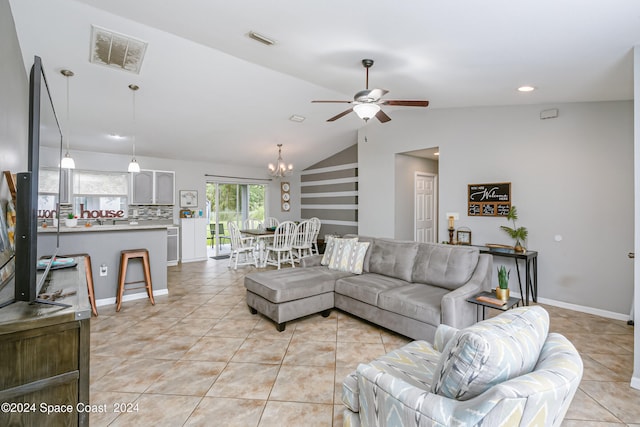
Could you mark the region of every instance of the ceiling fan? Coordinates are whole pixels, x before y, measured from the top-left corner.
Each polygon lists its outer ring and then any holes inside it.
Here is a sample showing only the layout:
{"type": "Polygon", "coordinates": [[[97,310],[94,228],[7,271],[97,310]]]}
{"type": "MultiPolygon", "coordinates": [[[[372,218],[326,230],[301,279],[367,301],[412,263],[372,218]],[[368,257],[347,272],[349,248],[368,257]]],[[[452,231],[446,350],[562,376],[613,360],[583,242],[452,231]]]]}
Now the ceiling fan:
{"type": "Polygon", "coordinates": [[[382,89],[368,89],[369,69],[375,62],[371,59],[363,59],[362,64],[366,70],[366,89],[355,93],[353,101],[339,101],[317,100],[311,101],[314,103],[343,103],[354,104],[352,107],[335,116],[328,119],[328,123],[334,121],[348,114],[353,111],[362,119],[366,121],[375,116],[382,124],[392,120],[387,114],[381,110],[381,105],[397,106],[426,107],[429,105],[429,101],[423,100],[384,100],[380,99],[389,91],[382,89]]]}

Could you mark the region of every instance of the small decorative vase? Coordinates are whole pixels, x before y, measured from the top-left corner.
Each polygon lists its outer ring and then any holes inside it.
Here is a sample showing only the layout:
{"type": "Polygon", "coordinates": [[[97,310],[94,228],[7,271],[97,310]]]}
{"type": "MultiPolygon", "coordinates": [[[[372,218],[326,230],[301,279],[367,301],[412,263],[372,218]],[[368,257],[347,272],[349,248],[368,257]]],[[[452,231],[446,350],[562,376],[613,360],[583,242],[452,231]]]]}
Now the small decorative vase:
{"type": "Polygon", "coordinates": [[[68,227],[76,227],[77,225],[77,219],[75,218],[71,219],[67,218],[66,220],[65,218],[65,226],[68,227]]]}
{"type": "Polygon", "coordinates": [[[501,300],[504,301],[508,301],[509,297],[509,289],[503,289],[498,287],[495,291],[496,293],[496,297],[501,300]]]}

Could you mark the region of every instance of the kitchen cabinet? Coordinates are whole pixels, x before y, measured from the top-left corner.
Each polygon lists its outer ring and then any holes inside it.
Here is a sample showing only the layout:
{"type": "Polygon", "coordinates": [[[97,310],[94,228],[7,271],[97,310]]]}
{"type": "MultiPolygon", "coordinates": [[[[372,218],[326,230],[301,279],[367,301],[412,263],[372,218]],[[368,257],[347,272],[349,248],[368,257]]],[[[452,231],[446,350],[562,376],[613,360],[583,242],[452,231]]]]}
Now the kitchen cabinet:
{"type": "Polygon", "coordinates": [[[208,226],[208,218],[182,218],[181,223],[180,237],[181,245],[181,262],[187,262],[202,261],[207,259],[207,247],[206,230],[208,226]]]}
{"type": "Polygon", "coordinates": [[[131,205],[174,205],[174,193],[175,172],[171,171],[141,170],[140,172],[131,174],[131,205]]]}
{"type": "Polygon", "coordinates": [[[179,226],[168,226],[167,229],[167,266],[174,266],[178,264],[179,258],[179,248],[180,244],[179,239],[179,226]]]}

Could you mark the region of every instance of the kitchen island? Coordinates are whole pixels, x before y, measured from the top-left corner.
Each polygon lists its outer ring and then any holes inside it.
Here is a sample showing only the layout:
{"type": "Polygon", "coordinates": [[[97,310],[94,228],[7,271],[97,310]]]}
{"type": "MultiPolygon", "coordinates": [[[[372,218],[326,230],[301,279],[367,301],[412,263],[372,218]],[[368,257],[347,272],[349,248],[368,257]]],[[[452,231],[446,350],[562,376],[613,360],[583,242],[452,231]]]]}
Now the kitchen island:
{"type": "MultiPolygon", "coordinates": [[[[99,306],[114,304],[117,288],[120,254],[121,250],[146,248],[149,252],[153,292],[154,296],[168,294],[167,283],[167,228],[173,224],[157,221],[145,221],[138,224],[124,223],[86,226],[68,227],[60,225],[60,255],[86,253],[91,257],[96,303],[99,306]]],[[[38,228],[38,257],[46,256],[54,252],[57,235],[55,227],[38,228]]],[[[141,262],[130,262],[127,274],[127,282],[143,280],[143,272],[141,262]]],[[[128,300],[147,298],[146,292],[142,289],[129,292],[124,294],[125,308],[128,300]]]]}

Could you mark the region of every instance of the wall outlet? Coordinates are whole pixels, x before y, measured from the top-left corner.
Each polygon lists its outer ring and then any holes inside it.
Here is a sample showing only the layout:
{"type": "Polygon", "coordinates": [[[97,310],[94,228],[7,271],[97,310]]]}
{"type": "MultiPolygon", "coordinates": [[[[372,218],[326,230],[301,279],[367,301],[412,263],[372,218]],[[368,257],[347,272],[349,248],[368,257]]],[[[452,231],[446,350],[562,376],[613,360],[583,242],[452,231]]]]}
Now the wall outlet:
{"type": "Polygon", "coordinates": [[[106,264],[102,264],[101,266],[100,264],[100,276],[107,276],[108,272],[108,268],[106,264]]]}

